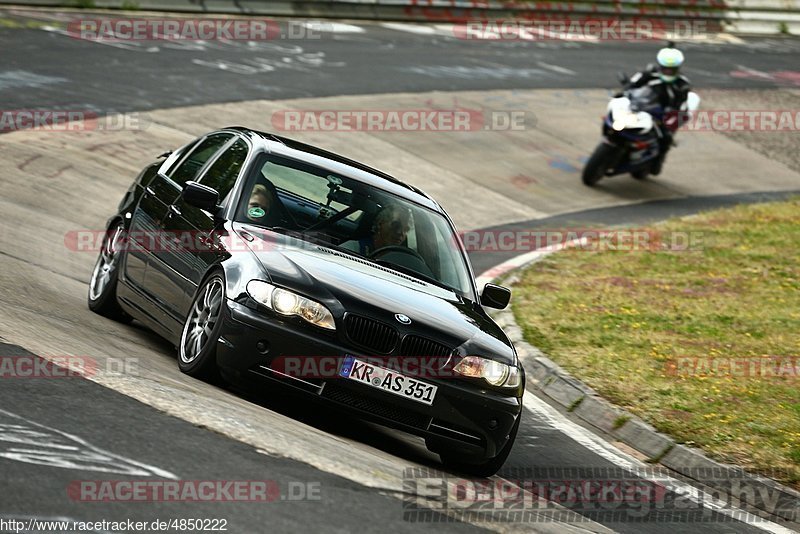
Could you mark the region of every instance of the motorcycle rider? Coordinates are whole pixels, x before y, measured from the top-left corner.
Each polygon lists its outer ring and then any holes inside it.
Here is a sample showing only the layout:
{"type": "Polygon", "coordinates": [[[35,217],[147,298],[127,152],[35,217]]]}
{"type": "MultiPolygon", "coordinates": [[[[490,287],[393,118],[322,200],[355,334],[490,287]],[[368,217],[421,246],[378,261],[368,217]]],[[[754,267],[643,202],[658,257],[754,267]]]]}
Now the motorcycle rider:
{"type": "Polygon", "coordinates": [[[689,80],[684,76],[680,74],[680,68],[684,62],[684,54],[675,47],[674,43],[669,42],[665,48],[660,49],[656,57],[657,65],[650,64],[644,71],[638,72],[632,76],[625,85],[625,89],[650,86],[658,96],[664,113],[660,125],[661,135],[659,139],[660,156],[651,164],[650,173],[657,176],[660,172],[667,153],[673,142],[674,132],[682,125],[679,114],[682,105],[686,102],[691,86],[689,80]]]}

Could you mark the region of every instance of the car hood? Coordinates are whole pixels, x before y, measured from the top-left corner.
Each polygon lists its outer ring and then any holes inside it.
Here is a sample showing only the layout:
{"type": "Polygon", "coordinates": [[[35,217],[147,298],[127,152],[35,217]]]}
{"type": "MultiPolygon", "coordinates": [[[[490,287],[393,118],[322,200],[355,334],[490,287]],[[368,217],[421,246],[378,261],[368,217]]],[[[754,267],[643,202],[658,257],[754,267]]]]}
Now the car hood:
{"type": "Polygon", "coordinates": [[[411,333],[431,338],[457,348],[460,353],[481,355],[508,363],[515,362],[514,352],[507,337],[495,323],[473,303],[452,291],[381,266],[341,251],[248,226],[241,226],[256,239],[248,244],[273,284],[296,291],[324,304],[334,313],[338,323],[346,312],[373,318],[393,326],[402,334],[411,333]],[[403,325],[394,317],[401,313],[411,320],[410,325],[403,325]]]}

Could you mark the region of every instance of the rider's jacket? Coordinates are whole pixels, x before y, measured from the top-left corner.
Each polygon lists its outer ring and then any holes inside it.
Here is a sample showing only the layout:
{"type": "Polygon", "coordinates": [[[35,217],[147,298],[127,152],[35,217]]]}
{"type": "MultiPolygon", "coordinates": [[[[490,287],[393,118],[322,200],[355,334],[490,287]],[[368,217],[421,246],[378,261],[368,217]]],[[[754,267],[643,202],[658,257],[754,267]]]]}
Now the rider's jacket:
{"type": "Polygon", "coordinates": [[[674,81],[670,82],[663,81],[659,76],[657,67],[651,66],[649,68],[635,74],[630,79],[627,85],[630,88],[649,86],[654,90],[659,97],[660,103],[665,113],[679,111],[681,106],[686,100],[691,87],[690,81],[684,75],[678,75],[674,81]]]}

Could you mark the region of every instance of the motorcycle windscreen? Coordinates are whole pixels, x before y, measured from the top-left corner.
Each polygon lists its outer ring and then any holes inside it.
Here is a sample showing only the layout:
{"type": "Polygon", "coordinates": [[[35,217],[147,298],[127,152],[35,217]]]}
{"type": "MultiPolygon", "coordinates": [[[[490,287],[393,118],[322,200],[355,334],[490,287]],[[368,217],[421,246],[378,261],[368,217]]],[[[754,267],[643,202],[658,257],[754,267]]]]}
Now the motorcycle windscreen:
{"type": "Polygon", "coordinates": [[[643,86],[645,87],[635,88],[630,91],[628,96],[631,102],[631,110],[636,112],[643,111],[655,115],[659,115],[663,113],[658,94],[650,86],[643,86]]]}

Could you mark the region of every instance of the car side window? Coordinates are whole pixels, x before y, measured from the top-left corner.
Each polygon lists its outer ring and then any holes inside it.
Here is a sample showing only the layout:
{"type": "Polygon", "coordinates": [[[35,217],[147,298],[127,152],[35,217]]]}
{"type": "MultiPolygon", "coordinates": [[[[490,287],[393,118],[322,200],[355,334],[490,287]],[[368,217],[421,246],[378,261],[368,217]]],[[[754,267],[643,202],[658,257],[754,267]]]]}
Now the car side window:
{"type": "Polygon", "coordinates": [[[168,176],[173,172],[176,167],[181,161],[185,155],[191,151],[200,140],[196,139],[176,149],[163,161],[159,171],[162,175],[168,176]]]}
{"type": "Polygon", "coordinates": [[[224,199],[233,187],[243,166],[248,154],[248,147],[246,142],[242,139],[238,139],[235,143],[225,150],[207,170],[201,178],[199,182],[218,191],[220,199],[224,199]]]}
{"type": "Polygon", "coordinates": [[[230,141],[233,135],[229,133],[220,133],[210,135],[203,140],[192,149],[191,153],[176,167],[171,172],[168,176],[175,182],[182,187],[186,182],[194,179],[208,160],[228,142],[230,141]]]}

